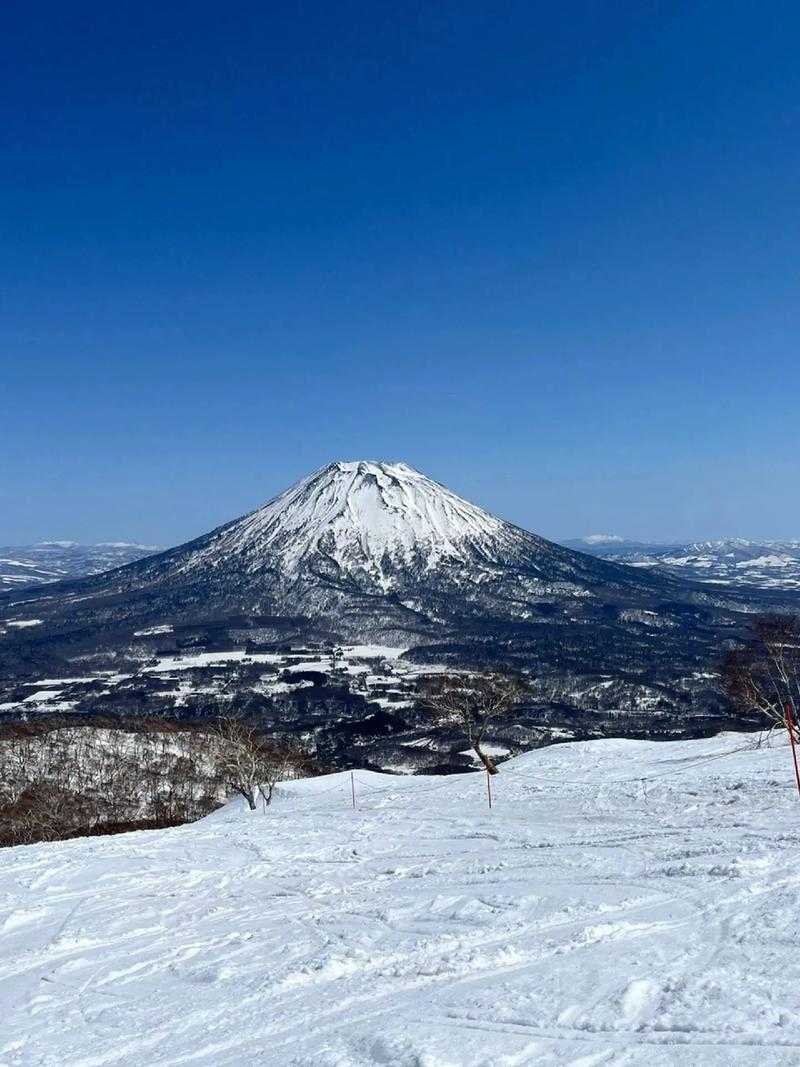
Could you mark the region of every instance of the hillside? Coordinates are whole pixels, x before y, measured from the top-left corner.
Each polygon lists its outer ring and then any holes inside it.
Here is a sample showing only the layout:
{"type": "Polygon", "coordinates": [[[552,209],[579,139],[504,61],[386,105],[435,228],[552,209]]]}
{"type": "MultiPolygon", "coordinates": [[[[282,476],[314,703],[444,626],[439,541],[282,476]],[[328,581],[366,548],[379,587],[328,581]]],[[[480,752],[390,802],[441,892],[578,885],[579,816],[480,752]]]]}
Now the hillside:
{"type": "Polygon", "coordinates": [[[248,814],[236,802],[198,823],[181,828],[18,848],[3,852],[0,888],[5,913],[0,928],[0,1060],[7,1066],[182,1063],[231,1067],[247,1062],[315,1067],[474,1067],[499,1064],[748,1067],[796,1065],[800,1049],[796,963],[797,801],[784,737],[757,751],[738,735],[705,741],[666,743],[609,741],[557,746],[510,761],[496,779],[491,813],[481,773],[435,779],[355,773],[356,809],[348,773],[286,785],[267,813],[248,814]]]}
{"type": "Polygon", "coordinates": [[[0,616],[13,625],[36,612],[47,632],[95,626],[97,640],[108,643],[147,624],[184,623],[233,614],[291,620],[304,634],[398,643],[398,637],[426,640],[485,626],[530,622],[563,613],[583,621],[608,614],[609,608],[652,607],[672,599],[700,605],[710,602],[710,594],[662,576],[623,567],[560,546],[494,516],[404,464],[358,461],[333,463],[313,473],[255,511],[190,542],[111,572],[44,590],[29,590],[0,602],[0,616]]]}

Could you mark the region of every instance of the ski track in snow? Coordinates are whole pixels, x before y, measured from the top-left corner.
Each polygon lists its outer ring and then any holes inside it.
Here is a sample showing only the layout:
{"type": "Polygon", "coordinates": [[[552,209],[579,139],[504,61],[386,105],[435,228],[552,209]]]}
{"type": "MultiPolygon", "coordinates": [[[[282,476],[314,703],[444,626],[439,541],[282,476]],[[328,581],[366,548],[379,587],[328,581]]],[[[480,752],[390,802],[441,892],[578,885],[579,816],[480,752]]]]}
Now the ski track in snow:
{"type": "Polygon", "coordinates": [[[348,772],[282,786],[269,812],[248,813],[236,802],[190,827],[3,850],[0,862],[0,1066],[280,1064],[332,1067],[493,1065],[795,1065],[800,1062],[800,988],[797,981],[800,812],[785,741],[752,751],[753,737],[728,735],[705,741],[661,743],[607,741],[555,746],[511,760],[493,782],[494,808],[488,812],[483,774],[411,779],[356,771],[357,809],[352,810],[348,772]]]}

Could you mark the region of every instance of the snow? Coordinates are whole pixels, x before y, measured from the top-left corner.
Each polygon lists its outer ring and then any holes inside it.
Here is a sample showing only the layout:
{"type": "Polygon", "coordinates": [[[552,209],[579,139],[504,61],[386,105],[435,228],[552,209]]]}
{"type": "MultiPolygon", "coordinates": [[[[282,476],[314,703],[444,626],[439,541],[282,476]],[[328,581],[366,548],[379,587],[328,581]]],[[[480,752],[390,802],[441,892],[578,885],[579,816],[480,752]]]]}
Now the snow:
{"type": "Polygon", "coordinates": [[[226,651],[198,653],[182,656],[163,657],[157,660],[156,664],[143,668],[144,672],[160,673],[166,671],[183,670],[201,667],[220,665],[230,662],[258,662],[275,663],[280,661],[282,657],[278,654],[270,653],[248,653],[242,649],[226,651]]]}
{"type": "Polygon", "coordinates": [[[715,585],[738,585],[771,589],[793,590],[800,587],[800,547],[796,541],[756,541],[734,538],[679,545],[630,545],[627,552],[603,552],[602,545],[594,546],[596,553],[609,560],[635,567],[666,568],[679,577],[715,585]]]}
{"type": "Polygon", "coordinates": [[[144,544],[138,542],[124,541],[106,541],[102,542],[98,542],[95,547],[106,548],[132,548],[145,550],[155,552],[160,551],[159,546],[144,544]]]}
{"type": "Polygon", "coordinates": [[[708,1067],[788,1067],[800,1061],[800,993],[797,978],[798,806],[785,739],[755,751],[752,738],[731,734],[706,741],[658,743],[613,740],[556,746],[510,760],[493,781],[494,808],[487,810],[484,774],[415,779],[355,771],[356,809],[352,809],[350,773],[285,784],[267,813],[248,814],[237,801],[191,827],[4,850],[0,867],[0,1062],[4,1067],[190,1064],[223,1067],[248,1063],[350,1067],[509,1067],[522,1064],[708,1067]]]}
{"type": "Polygon", "coordinates": [[[759,567],[779,567],[796,566],[798,562],[797,558],[773,553],[764,555],[748,560],[737,562],[735,567],[748,569],[759,567]]]}
{"type": "Polygon", "coordinates": [[[625,540],[620,536],[615,534],[605,533],[594,533],[583,538],[584,543],[592,545],[598,544],[617,543],[621,543],[625,540]]]}
{"type": "Polygon", "coordinates": [[[138,637],[153,636],[172,633],[174,627],[170,624],[162,624],[139,630],[134,632],[133,636],[138,637]]]}
{"type": "Polygon", "coordinates": [[[444,560],[463,559],[467,546],[478,547],[493,557],[498,551],[497,541],[515,529],[403,463],[361,461],[332,463],[305,478],[255,512],[223,528],[205,552],[250,556],[254,569],[263,565],[264,557],[274,553],[285,573],[296,573],[310,554],[321,549],[343,569],[365,568],[388,590],[392,583],[384,571],[384,561],[409,564],[422,551],[429,570],[444,560]]]}
{"type": "Polygon", "coordinates": [[[408,647],[395,647],[379,645],[356,645],[352,646],[343,646],[343,653],[354,658],[362,658],[367,659],[371,658],[380,659],[395,660],[399,658],[404,652],[408,651],[408,647]]]}
{"type": "MultiPolygon", "coordinates": [[[[276,652],[252,652],[239,648],[209,652],[177,653],[142,659],[141,674],[171,681],[172,687],[158,690],[159,698],[174,700],[177,706],[185,706],[191,695],[224,693],[226,672],[233,668],[263,665],[268,669],[252,685],[253,691],[272,698],[314,686],[311,680],[297,678],[302,672],[316,672],[336,678],[345,675],[358,680],[358,689],[373,703],[395,710],[411,706],[414,681],[419,675],[437,673],[447,669],[443,664],[418,664],[402,658],[406,647],[363,644],[313,650],[306,647],[276,652]],[[196,676],[192,671],[210,671],[209,675],[196,676]],[[380,687],[373,694],[372,687],[380,687]]],[[[88,674],[23,681],[20,686],[32,690],[27,696],[0,704],[0,710],[16,710],[20,712],[72,710],[82,697],[73,687],[66,695],[77,698],[67,702],[59,699],[66,687],[95,686],[94,697],[113,694],[117,686],[130,681],[135,675],[105,669],[88,674]]],[[[81,656],[76,661],[93,658],[81,656]]]]}
{"type": "Polygon", "coordinates": [[[0,546],[0,588],[13,589],[24,586],[44,585],[62,579],[98,573],[125,564],[154,552],[156,547],[126,543],[104,543],[88,545],[72,541],[54,541],[25,546],[0,546]]]}
{"type": "MultiPolygon", "coordinates": [[[[506,756],[510,753],[508,748],[500,745],[487,744],[483,744],[482,749],[488,756],[496,758],[506,756]]],[[[467,748],[458,754],[470,757],[476,764],[481,764],[479,758],[471,748],[467,748]]]]}
{"type": "Polygon", "coordinates": [[[25,620],[7,620],[5,625],[13,627],[24,628],[36,626],[42,624],[43,620],[39,619],[27,619],[25,620]]]}
{"type": "MultiPolygon", "coordinates": [[[[50,679],[48,678],[21,683],[26,686],[48,686],[57,685],[61,686],[70,684],[89,684],[99,680],[108,681],[110,672],[98,672],[97,674],[86,676],[80,676],[50,679]]],[[[118,675],[119,680],[128,676],[118,675]]]]}
{"type": "MultiPolygon", "coordinates": [[[[305,659],[296,659],[290,654],[283,652],[249,652],[243,649],[237,649],[159,657],[155,663],[142,668],[144,673],[161,673],[198,668],[221,666],[227,663],[264,663],[281,666],[291,671],[313,670],[318,671],[330,670],[334,661],[344,670],[350,673],[368,672],[370,668],[366,665],[350,661],[377,659],[389,661],[394,664],[407,649],[403,647],[372,645],[345,645],[339,647],[335,653],[327,651],[305,659]]],[[[412,664],[397,665],[402,673],[413,674],[430,668],[422,668],[412,664]]]]}

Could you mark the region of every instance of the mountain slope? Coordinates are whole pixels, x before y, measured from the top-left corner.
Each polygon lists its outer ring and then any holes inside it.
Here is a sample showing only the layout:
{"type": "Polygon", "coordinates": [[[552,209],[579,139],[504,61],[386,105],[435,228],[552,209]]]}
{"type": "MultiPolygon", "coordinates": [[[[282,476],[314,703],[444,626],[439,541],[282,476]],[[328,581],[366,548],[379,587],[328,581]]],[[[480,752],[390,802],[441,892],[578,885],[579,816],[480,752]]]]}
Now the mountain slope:
{"type": "Polygon", "coordinates": [[[709,595],[663,577],[619,566],[556,545],[485,512],[404,464],[360,462],[329,464],[255,511],[187,544],[111,572],[39,593],[22,593],[13,607],[40,605],[44,624],[58,624],[68,613],[70,626],[102,615],[104,622],[183,621],[233,612],[268,615],[310,615],[337,634],[357,639],[392,636],[397,627],[423,634],[463,618],[494,617],[514,624],[567,607],[582,617],[612,606],[652,607],[676,597],[685,603],[707,603],[709,595]]]}

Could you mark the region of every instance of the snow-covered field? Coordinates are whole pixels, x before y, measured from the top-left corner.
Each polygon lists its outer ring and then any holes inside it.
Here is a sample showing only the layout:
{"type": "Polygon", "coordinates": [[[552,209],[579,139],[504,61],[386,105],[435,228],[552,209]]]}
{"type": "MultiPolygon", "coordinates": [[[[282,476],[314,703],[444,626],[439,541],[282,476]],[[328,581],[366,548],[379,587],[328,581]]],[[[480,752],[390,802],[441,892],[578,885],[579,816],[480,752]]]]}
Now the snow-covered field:
{"type": "MultiPolygon", "coordinates": [[[[258,652],[236,649],[161,655],[140,654],[142,665],[136,674],[101,670],[84,676],[26,681],[15,685],[16,699],[0,702],[0,711],[48,713],[75,710],[86,693],[93,694],[98,683],[102,683],[107,694],[141,689],[143,680],[151,678],[175,681],[174,691],[159,690],[159,698],[171,697],[177,706],[184,706],[188,698],[199,693],[222,693],[230,682],[229,670],[263,664],[271,670],[262,674],[259,681],[251,683],[252,690],[271,697],[312,685],[308,680],[293,681],[282,674],[309,671],[326,673],[339,682],[358,679],[357,691],[368,695],[372,703],[396,708],[413,706],[419,677],[440,672],[446,669],[443,665],[421,664],[400,658],[407,648],[381,645],[345,645],[330,649],[283,650],[279,652],[258,652]],[[199,678],[195,674],[199,670],[212,672],[211,677],[199,678]]],[[[148,636],[161,634],[172,627],[160,625],[138,634],[148,636]]]]}
{"type": "Polygon", "coordinates": [[[444,778],[397,778],[356,771],[354,811],[349,772],[287,785],[267,813],[249,814],[236,802],[193,826],[0,851],[0,1064],[61,1066],[291,1064],[327,1067],[501,1065],[795,1065],[800,1063],[800,809],[784,737],[756,752],[752,736],[728,735],[706,741],[663,743],[608,741],[564,745],[528,754],[505,764],[493,783],[494,807],[488,811],[485,776],[475,773],[444,778]]]}

